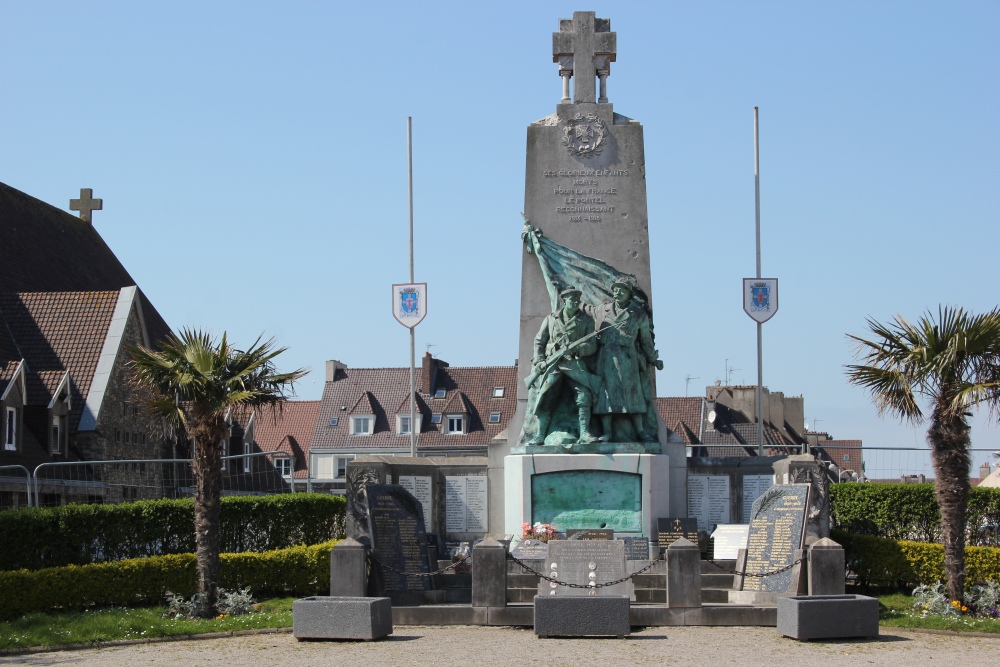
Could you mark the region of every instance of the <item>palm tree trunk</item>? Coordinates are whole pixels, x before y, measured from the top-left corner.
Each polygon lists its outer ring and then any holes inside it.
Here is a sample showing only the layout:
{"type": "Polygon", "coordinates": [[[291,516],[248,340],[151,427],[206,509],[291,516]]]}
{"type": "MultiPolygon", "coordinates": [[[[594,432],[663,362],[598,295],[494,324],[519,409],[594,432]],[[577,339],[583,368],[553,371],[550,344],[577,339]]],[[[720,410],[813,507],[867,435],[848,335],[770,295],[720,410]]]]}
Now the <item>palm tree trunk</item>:
{"type": "Polygon", "coordinates": [[[220,440],[206,433],[207,437],[196,438],[195,453],[193,464],[193,470],[196,483],[196,492],[194,502],[194,519],[196,554],[198,577],[198,591],[203,597],[201,615],[207,617],[213,616],[218,596],[220,565],[220,536],[221,532],[220,517],[222,477],[220,440]]]}
{"type": "Polygon", "coordinates": [[[935,491],[941,515],[941,538],[945,556],[944,565],[948,583],[948,592],[951,600],[962,600],[965,582],[965,562],[966,523],[969,492],[970,446],[969,427],[964,416],[950,414],[935,406],[928,435],[932,450],[932,457],[936,480],[935,491]]]}

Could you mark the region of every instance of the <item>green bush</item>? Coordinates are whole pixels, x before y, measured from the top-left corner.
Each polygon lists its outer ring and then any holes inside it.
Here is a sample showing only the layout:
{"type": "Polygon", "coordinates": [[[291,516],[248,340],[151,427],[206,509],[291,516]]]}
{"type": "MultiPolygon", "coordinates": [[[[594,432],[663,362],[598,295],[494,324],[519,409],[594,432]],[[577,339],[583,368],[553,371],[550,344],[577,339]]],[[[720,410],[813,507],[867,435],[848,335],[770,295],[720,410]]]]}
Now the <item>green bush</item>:
{"type": "MultiPolygon", "coordinates": [[[[944,554],[942,545],[933,543],[886,539],[869,535],[860,535],[834,530],[831,534],[832,539],[844,546],[848,569],[857,574],[862,585],[896,588],[912,588],[919,584],[930,585],[946,579],[944,567],[944,554]]],[[[1000,580],[1000,548],[966,546],[966,587],[971,588],[974,584],[1000,580]]]]}
{"type": "MultiPolygon", "coordinates": [[[[141,501],[116,505],[69,505],[55,508],[0,510],[0,570],[33,569],[105,562],[159,555],[190,553],[194,551],[193,500],[183,499],[141,501]]],[[[297,494],[264,496],[228,496],[221,500],[221,551],[235,553],[249,551],[260,552],[301,544],[314,544],[345,535],[345,502],[343,497],[324,494],[297,494]]]]}
{"type": "MultiPolygon", "coordinates": [[[[934,484],[869,483],[834,483],[830,488],[832,525],[854,535],[871,535],[896,540],[909,540],[931,542],[937,541],[940,524],[940,513],[934,494],[934,484]]],[[[967,519],[969,543],[997,546],[995,533],[982,527],[1000,525],[1000,489],[973,487],[970,491],[967,519]]]]}
{"type": "MultiPolygon", "coordinates": [[[[0,572],[0,620],[13,620],[27,613],[71,609],[82,609],[94,606],[137,606],[162,604],[168,592],[190,597],[197,589],[196,558],[194,554],[174,554],[79,566],[74,565],[30,571],[23,570],[0,572]]],[[[248,587],[256,598],[283,595],[307,596],[329,593],[329,554],[336,540],[315,545],[292,547],[260,553],[222,554],[220,580],[221,587],[231,590],[248,587]]]]}

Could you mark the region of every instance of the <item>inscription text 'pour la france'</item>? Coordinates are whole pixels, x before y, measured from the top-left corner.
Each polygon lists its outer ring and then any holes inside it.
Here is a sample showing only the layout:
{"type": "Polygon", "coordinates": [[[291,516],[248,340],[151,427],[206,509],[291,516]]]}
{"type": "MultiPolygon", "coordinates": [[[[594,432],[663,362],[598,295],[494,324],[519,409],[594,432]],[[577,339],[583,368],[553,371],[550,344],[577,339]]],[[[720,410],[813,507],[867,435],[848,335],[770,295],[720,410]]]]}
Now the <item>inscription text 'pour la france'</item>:
{"type": "Polygon", "coordinates": [[[547,170],[543,172],[544,177],[570,179],[566,184],[559,184],[553,187],[552,194],[563,199],[556,207],[556,214],[571,215],[571,222],[603,222],[602,213],[613,214],[616,208],[609,198],[617,196],[619,192],[618,187],[609,187],[597,180],[598,177],[628,177],[628,170],[608,169],[581,169],[577,170],[547,170]]]}

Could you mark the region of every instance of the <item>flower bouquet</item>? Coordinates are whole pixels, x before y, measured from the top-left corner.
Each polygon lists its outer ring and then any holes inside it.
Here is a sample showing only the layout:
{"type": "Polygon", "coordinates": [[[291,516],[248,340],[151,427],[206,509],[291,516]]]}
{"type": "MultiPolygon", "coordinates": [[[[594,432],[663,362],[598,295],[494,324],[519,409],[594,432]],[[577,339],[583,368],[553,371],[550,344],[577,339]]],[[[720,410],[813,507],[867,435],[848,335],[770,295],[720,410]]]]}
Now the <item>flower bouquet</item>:
{"type": "Polygon", "coordinates": [[[546,543],[551,539],[556,538],[556,527],[545,523],[537,522],[533,525],[526,522],[522,524],[522,532],[521,541],[531,539],[546,543]]]}

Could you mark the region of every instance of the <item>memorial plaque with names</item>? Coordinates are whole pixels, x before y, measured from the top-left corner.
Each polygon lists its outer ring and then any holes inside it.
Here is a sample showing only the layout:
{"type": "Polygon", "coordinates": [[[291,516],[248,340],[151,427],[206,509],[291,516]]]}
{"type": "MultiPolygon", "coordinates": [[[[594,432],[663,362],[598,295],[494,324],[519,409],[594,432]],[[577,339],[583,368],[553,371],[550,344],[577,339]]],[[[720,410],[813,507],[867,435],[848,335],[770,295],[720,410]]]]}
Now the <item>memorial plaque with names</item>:
{"type": "Polygon", "coordinates": [[[625,548],[626,560],[650,560],[650,542],[648,537],[626,537],[622,539],[625,548]]]}
{"type": "Polygon", "coordinates": [[[737,560],[739,549],[746,549],[749,529],[749,524],[722,524],[717,526],[715,531],[711,535],[713,543],[713,558],[717,560],[737,560]]]}
{"type": "Polygon", "coordinates": [[[730,480],[728,475],[689,475],[687,479],[688,516],[697,520],[697,530],[709,532],[715,525],[730,523],[730,480]]]}
{"type": "Polygon", "coordinates": [[[668,548],[675,541],[683,537],[695,544],[698,544],[698,537],[697,533],[698,529],[697,520],[693,518],[664,518],[660,517],[657,523],[657,548],[661,550],[668,548]]]}
{"type": "Polygon", "coordinates": [[[545,574],[562,582],[585,586],[576,588],[540,579],[538,595],[583,596],[634,595],[631,580],[608,586],[599,587],[595,585],[613,581],[626,576],[626,570],[624,542],[617,540],[599,541],[560,540],[549,542],[549,553],[545,563],[545,574]]]}
{"type": "Polygon", "coordinates": [[[429,529],[434,526],[432,508],[433,508],[432,493],[432,478],[429,476],[407,475],[398,475],[398,484],[411,493],[422,504],[425,527],[429,529]]]}
{"type": "Polygon", "coordinates": [[[445,480],[446,490],[446,531],[450,533],[483,532],[487,531],[488,512],[487,476],[447,476],[445,480]]]}
{"type": "MultiPolygon", "coordinates": [[[[764,573],[784,568],[794,562],[795,550],[803,548],[805,533],[804,529],[809,498],[809,485],[805,484],[775,485],[754,502],[747,544],[745,573],[764,573]]],[[[749,591],[789,592],[792,581],[791,567],[780,572],[763,577],[746,576],[741,590],[749,591]]]]}
{"type": "Polygon", "coordinates": [[[405,576],[399,573],[430,573],[427,540],[420,503],[407,491],[399,485],[367,484],[365,492],[374,560],[378,561],[374,568],[375,586],[380,592],[397,592],[430,590],[432,586],[431,578],[423,576],[405,576]]]}
{"type": "Polygon", "coordinates": [[[774,475],[745,475],[742,479],[743,492],[742,495],[742,523],[749,524],[751,519],[752,503],[771,487],[774,483],[774,475]]]}
{"type": "Polygon", "coordinates": [[[610,540],[614,539],[614,530],[610,529],[567,529],[566,534],[566,539],[571,540],[610,540]]]}
{"type": "Polygon", "coordinates": [[[548,557],[549,551],[548,544],[535,539],[526,539],[516,544],[510,552],[512,556],[520,560],[544,560],[548,557]]]}

